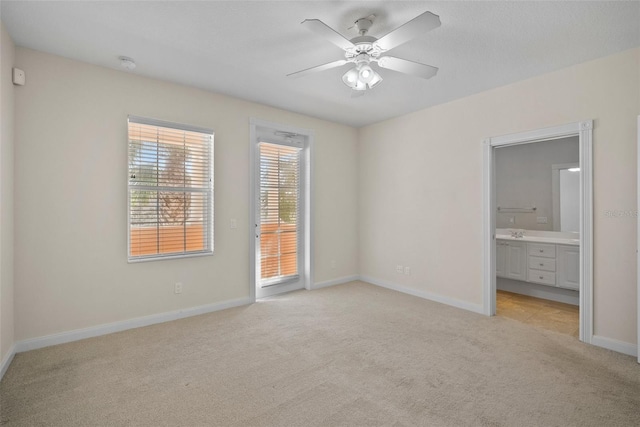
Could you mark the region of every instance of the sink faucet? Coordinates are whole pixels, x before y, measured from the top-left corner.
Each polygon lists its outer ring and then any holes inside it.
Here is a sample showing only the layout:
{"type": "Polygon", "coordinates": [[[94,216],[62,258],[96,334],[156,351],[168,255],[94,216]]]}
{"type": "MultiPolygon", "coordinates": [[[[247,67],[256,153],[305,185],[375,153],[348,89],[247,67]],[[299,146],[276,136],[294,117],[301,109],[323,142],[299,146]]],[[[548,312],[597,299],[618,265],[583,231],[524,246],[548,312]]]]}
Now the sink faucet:
{"type": "Polygon", "coordinates": [[[514,238],[523,238],[524,236],[524,230],[510,230],[511,237],[514,238]]]}

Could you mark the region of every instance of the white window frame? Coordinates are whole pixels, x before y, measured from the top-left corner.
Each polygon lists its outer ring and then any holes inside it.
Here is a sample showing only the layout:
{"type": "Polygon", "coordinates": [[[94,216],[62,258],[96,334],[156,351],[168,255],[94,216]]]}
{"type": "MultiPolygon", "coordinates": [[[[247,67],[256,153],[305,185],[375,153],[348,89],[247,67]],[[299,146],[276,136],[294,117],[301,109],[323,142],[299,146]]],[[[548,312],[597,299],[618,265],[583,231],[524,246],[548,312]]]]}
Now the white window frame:
{"type": "Polygon", "coordinates": [[[213,255],[214,251],[214,198],[215,194],[214,189],[214,131],[211,129],[161,120],[131,115],[128,115],[127,122],[127,135],[126,139],[127,143],[127,202],[127,255],[128,263],[134,263],[154,261],[209,256],[213,255]],[[209,246],[203,250],[176,254],[176,253],[164,255],[160,254],[156,254],[145,256],[131,256],[131,225],[130,216],[131,202],[130,191],[132,186],[129,183],[128,173],[129,157],[129,141],[128,130],[130,122],[148,125],[175,129],[185,131],[202,133],[211,135],[211,141],[209,147],[210,171],[209,169],[210,182],[208,190],[210,202],[207,207],[206,217],[208,224],[206,224],[209,246]]]}

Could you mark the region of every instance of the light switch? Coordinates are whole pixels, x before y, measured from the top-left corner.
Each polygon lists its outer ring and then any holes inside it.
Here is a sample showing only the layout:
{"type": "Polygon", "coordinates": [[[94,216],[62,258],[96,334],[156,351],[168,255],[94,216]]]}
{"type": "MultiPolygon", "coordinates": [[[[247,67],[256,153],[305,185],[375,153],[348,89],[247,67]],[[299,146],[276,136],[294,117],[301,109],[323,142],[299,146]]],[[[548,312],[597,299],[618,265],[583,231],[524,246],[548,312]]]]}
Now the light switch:
{"type": "Polygon", "coordinates": [[[231,219],[230,220],[230,228],[233,229],[237,229],[237,219],[233,218],[231,219]]]}
{"type": "Polygon", "coordinates": [[[25,73],[23,70],[17,68],[13,68],[13,72],[12,79],[14,85],[18,85],[22,86],[25,85],[26,78],[25,73]]]}

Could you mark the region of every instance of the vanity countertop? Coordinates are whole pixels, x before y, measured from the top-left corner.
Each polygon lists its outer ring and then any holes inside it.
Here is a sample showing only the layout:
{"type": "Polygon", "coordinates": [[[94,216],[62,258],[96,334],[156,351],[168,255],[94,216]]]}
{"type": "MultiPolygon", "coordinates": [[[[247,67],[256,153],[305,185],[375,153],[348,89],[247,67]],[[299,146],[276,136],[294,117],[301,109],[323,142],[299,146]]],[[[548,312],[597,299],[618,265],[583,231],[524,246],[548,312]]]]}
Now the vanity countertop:
{"type": "Polygon", "coordinates": [[[522,230],[517,231],[523,231],[523,237],[512,237],[510,229],[496,229],[496,239],[501,240],[521,241],[535,243],[559,244],[566,245],[579,246],[580,240],[577,233],[558,232],[546,231],[522,230]]]}

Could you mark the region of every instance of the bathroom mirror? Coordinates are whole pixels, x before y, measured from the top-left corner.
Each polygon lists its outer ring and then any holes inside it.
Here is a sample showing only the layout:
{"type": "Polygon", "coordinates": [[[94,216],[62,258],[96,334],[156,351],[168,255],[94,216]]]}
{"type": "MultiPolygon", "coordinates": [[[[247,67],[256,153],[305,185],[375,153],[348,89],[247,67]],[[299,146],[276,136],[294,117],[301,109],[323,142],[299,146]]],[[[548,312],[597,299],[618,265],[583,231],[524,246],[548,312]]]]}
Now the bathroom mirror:
{"type": "Polygon", "coordinates": [[[553,208],[553,225],[554,231],[573,232],[579,232],[579,202],[580,170],[578,162],[568,164],[558,164],[552,165],[552,186],[553,208]]]}
{"type": "Polygon", "coordinates": [[[563,138],[527,144],[495,148],[496,228],[509,228],[542,231],[578,231],[579,219],[579,172],[574,172],[579,164],[579,145],[577,137],[563,138]]]}

